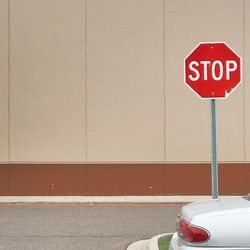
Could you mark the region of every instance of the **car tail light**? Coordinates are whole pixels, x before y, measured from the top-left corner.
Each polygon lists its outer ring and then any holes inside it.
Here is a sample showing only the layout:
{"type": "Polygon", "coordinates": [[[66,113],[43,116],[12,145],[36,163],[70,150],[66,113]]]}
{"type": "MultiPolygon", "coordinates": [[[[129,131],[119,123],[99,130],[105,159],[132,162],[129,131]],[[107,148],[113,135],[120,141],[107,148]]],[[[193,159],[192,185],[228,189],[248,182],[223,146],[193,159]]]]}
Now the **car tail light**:
{"type": "Polygon", "coordinates": [[[178,234],[184,241],[192,243],[200,243],[208,241],[210,236],[208,231],[200,227],[195,226],[189,223],[183,219],[182,218],[179,222],[178,234]]]}

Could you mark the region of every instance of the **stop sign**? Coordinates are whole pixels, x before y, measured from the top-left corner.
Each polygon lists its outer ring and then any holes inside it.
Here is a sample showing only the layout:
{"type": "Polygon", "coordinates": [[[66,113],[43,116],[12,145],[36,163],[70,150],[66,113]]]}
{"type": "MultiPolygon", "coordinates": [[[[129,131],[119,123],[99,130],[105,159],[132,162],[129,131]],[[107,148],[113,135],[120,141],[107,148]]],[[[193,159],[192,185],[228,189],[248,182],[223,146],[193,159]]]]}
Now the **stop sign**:
{"type": "Polygon", "coordinates": [[[241,68],[241,57],[229,47],[226,43],[222,42],[210,42],[208,43],[200,43],[184,60],[184,75],[185,83],[202,98],[210,99],[225,98],[229,95],[236,86],[240,84],[242,71],[241,68]]]}

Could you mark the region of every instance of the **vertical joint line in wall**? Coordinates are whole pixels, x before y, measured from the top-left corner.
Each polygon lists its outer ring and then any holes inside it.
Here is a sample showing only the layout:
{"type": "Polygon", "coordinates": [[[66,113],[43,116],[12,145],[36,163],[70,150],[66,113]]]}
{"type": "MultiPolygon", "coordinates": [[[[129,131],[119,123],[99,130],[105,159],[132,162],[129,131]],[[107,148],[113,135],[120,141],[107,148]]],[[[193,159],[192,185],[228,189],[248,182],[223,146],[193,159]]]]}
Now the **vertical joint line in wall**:
{"type": "Polygon", "coordinates": [[[11,91],[10,84],[10,0],[8,0],[8,162],[10,162],[10,102],[10,89],[11,91]]]}
{"type": "MultiPolygon", "coordinates": [[[[11,91],[10,84],[10,0],[8,0],[8,150],[8,163],[10,162],[10,102],[10,89],[11,91]]],[[[9,196],[10,194],[10,165],[8,164],[8,181],[7,186],[8,190],[7,191],[9,196]]]]}
{"type": "Polygon", "coordinates": [[[166,85],[166,71],[165,73],[166,67],[166,57],[165,59],[166,54],[165,35],[165,20],[166,22],[165,13],[165,0],[163,0],[163,76],[164,96],[164,129],[164,163],[166,160],[166,85]]]}
{"type": "Polygon", "coordinates": [[[87,148],[88,144],[88,63],[88,56],[87,54],[88,50],[87,46],[88,36],[87,38],[88,33],[87,26],[88,28],[87,19],[87,15],[88,11],[87,10],[88,4],[88,0],[85,0],[85,155],[86,163],[88,160],[88,152],[87,148]]]}
{"type": "Polygon", "coordinates": [[[245,93],[245,37],[246,39],[245,33],[246,29],[245,28],[245,19],[246,15],[245,10],[246,12],[245,4],[245,0],[243,0],[243,63],[242,61],[243,65],[243,80],[243,103],[244,121],[243,125],[244,127],[244,136],[243,140],[244,146],[244,161],[246,161],[246,113],[245,102],[246,98],[245,93]]]}

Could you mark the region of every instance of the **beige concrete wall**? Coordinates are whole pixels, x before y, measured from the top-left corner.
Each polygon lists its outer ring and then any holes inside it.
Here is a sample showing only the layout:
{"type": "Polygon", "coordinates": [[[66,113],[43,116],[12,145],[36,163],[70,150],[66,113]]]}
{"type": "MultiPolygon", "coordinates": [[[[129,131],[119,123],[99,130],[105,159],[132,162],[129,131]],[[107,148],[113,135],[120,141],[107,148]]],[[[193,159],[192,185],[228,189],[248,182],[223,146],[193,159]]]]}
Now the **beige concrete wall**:
{"type": "MultiPolygon", "coordinates": [[[[166,2],[166,96],[166,152],[167,160],[172,161],[206,161],[210,160],[210,106],[209,101],[200,100],[188,87],[184,86],[183,79],[183,60],[194,48],[199,42],[206,41],[225,41],[237,51],[241,56],[243,53],[243,1],[233,0],[223,0],[219,1],[215,0],[206,1],[194,0],[170,0],[166,2]]],[[[240,161],[244,160],[244,129],[243,88],[241,85],[225,102],[224,100],[218,101],[218,158],[222,161],[240,161]]]]}
{"type": "Polygon", "coordinates": [[[0,162],[3,161],[3,162],[8,161],[8,0],[2,0],[0,3],[0,162]]]}
{"type": "Polygon", "coordinates": [[[11,100],[11,145],[10,153],[12,161],[85,161],[85,2],[81,0],[70,1],[66,0],[59,1],[55,0],[11,0],[11,33],[10,37],[11,55],[11,100]]]}
{"type": "Polygon", "coordinates": [[[146,0],[137,1],[131,0],[109,0],[105,1],[99,0],[90,0],[88,4],[88,118],[88,160],[93,161],[164,161],[164,90],[163,67],[163,0],[150,1],[146,0]]]}
{"type": "Polygon", "coordinates": [[[8,1],[4,0],[0,2],[0,73],[0,161],[8,161],[8,152],[12,161],[140,161],[197,162],[210,160],[210,102],[201,100],[183,84],[183,59],[200,41],[225,41],[241,55],[245,57],[245,82],[226,100],[218,102],[218,157],[220,161],[249,161],[250,136],[250,107],[249,88],[250,74],[247,70],[250,38],[249,26],[250,4],[248,0],[212,0],[208,1],[194,0],[84,0],[35,0],[10,0],[10,25],[8,26],[8,1]],[[10,92],[8,92],[8,69],[10,73],[10,92]],[[10,153],[8,149],[8,132],[10,136],[10,153]],[[10,58],[8,58],[8,45],[10,41],[10,58]],[[8,27],[10,28],[10,40],[8,40],[8,27]],[[10,117],[10,131],[8,122],[10,117]]]}

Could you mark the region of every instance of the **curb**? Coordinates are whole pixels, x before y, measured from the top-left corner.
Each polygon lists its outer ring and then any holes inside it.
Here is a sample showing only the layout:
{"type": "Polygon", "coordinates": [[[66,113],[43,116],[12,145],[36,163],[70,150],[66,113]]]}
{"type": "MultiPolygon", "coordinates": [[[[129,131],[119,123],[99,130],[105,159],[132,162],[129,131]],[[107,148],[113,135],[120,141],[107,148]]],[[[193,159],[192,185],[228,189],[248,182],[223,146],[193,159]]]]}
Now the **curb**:
{"type": "Polygon", "coordinates": [[[155,236],[154,237],[150,239],[148,246],[148,249],[151,250],[159,250],[158,243],[159,238],[163,236],[171,234],[172,233],[166,233],[168,234],[163,234],[155,236]]]}
{"type": "Polygon", "coordinates": [[[148,250],[148,244],[149,240],[140,240],[142,241],[137,241],[131,244],[127,247],[127,250],[148,250]]]}
{"type": "MultiPolygon", "coordinates": [[[[187,203],[201,201],[210,200],[212,196],[0,196],[0,203],[187,203]]],[[[227,197],[241,197],[239,196],[219,196],[224,198],[227,197]]]]}
{"type": "Polygon", "coordinates": [[[150,239],[146,240],[137,241],[133,243],[128,246],[127,250],[159,250],[158,243],[158,241],[160,237],[172,234],[174,233],[165,233],[167,234],[163,234],[157,235],[155,236],[150,239]]]}

